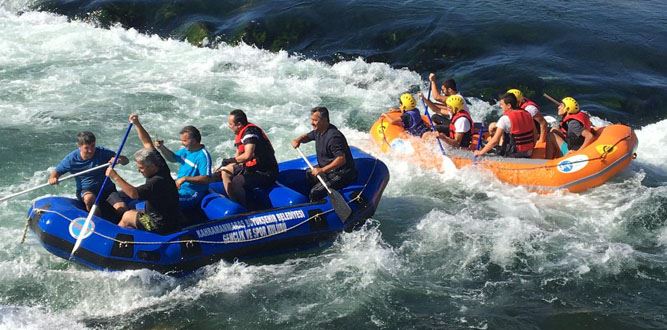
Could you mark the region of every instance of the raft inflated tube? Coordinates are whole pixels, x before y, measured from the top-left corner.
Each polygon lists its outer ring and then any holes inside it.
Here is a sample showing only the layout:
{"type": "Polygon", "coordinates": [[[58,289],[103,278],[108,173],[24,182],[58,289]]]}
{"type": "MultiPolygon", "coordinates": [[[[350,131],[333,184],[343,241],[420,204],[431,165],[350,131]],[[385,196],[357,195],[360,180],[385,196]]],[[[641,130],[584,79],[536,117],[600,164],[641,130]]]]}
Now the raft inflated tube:
{"type": "MultiPolygon", "coordinates": [[[[457,168],[473,165],[489,170],[500,180],[506,183],[524,186],[533,191],[546,192],[562,189],[566,189],[572,192],[580,192],[601,185],[629,165],[634,158],[638,143],[637,137],[632,129],[625,125],[616,124],[595,129],[596,140],[585,148],[571,152],[564,156],[553,159],[539,159],[544,156],[545,144],[537,145],[531,159],[498,157],[486,155],[480,158],[473,157],[472,150],[476,149],[478,138],[474,137],[470,149],[452,149],[447,153],[457,168]]],[[[388,119],[380,118],[371,127],[370,134],[373,141],[385,152],[411,155],[411,161],[424,168],[442,168],[440,157],[429,157],[423,154],[424,146],[431,142],[409,137],[400,125],[387,124],[395,115],[391,112],[388,119]]]]}

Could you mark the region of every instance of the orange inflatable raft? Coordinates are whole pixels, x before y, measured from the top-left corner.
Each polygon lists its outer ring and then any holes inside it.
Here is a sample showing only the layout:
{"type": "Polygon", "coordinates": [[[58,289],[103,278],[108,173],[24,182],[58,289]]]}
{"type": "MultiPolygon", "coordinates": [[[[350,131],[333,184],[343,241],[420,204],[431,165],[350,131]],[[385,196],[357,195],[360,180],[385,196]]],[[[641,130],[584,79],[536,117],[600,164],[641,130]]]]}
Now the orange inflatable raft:
{"type": "MultiPolygon", "coordinates": [[[[480,125],[476,124],[472,143],[469,149],[448,148],[446,143],[442,142],[446,149],[446,154],[456,167],[475,166],[489,170],[501,181],[511,184],[524,186],[533,191],[544,192],[566,189],[572,192],[580,192],[601,185],[629,165],[636,156],[635,152],[638,145],[638,140],[633,130],[628,126],[616,124],[594,129],[596,138],[593,143],[586,147],[555,159],[544,159],[545,144],[537,145],[531,159],[508,158],[491,155],[475,158],[472,151],[477,149],[477,144],[488,136],[482,128],[482,139],[479,138],[480,125]]],[[[399,112],[388,113],[388,118],[380,118],[371,126],[370,135],[383,152],[390,152],[410,155],[410,160],[425,168],[443,169],[444,159],[434,139],[420,139],[408,135],[400,125],[389,124],[389,120],[401,117],[399,112]]],[[[428,123],[427,118],[423,120],[428,123]]]]}

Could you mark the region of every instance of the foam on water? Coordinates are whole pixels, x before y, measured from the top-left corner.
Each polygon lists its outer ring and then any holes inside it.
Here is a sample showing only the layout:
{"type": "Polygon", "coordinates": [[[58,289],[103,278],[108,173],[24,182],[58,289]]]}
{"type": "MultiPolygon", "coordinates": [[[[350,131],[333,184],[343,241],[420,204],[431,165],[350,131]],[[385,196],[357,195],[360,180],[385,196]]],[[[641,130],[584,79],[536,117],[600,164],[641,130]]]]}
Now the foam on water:
{"type": "MultiPolygon", "coordinates": [[[[124,130],[129,112],[139,112],[146,129],[173,149],[179,146],[177,131],[186,123],[201,127],[204,143],[218,160],[233,152],[232,134],[226,126],[226,116],[234,107],[247,110],[251,120],[268,130],[280,161],[297,157],[288,141],[309,130],[308,109],[319,104],[330,108],[333,123],[340,127],[351,143],[377,155],[388,164],[392,178],[374,219],[361,230],[340,236],[332,246],[274,263],[217,262],[182,280],[145,270],[110,273],[88,271],[48,254],[31,235],[25,245],[18,245],[30,200],[42,194],[72,194],[73,181],[0,203],[0,266],[0,327],[39,328],[56,325],[71,328],[162,324],[148,319],[164,316],[186,321],[188,312],[197,312],[202,303],[227,326],[251,325],[320,326],[343,320],[369,326],[395,325],[421,317],[420,312],[401,305],[403,296],[410,295],[437,315],[452,315],[449,325],[487,327],[486,319],[473,311],[502,296],[502,287],[510,291],[529,282],[540,288],[614,276],[643,269],[651,257],[663,263],[667,244],[664,203],[667,189],[642,184],[648,178],[659,181],[667,175],[665,120],[639,129],[639,157],[632,168],[605,185],[582,194],[559,192],[544,196],[501,183],[488,173],[468,168],[451,173],[417,167],[407,157],[380,154],[368,137],[368,127],[411,85],[427,86],[415,72],[357,59],[331,65],[282,52],[272,53],[247,45],[201,48],[116,27],[106,30],[51,14],[31,12],[18,16],[0,8],[0,67],[4,70],[0,82],[0,128],[18,133],[0,136],[0,145],[32,147],[22,140],[37,136],[30,144],[43,145],[0,165],[11,170],[0,181],[2,195],[46,182],[46,170],[74,148],[72,139],[77,130],[90,129],[98,135],[98,143],[114,148],[124,130]],[[127,321],[115,320],[130,315],[127,321]]],[[[498,107],[469,97],[472,116],[477,121],[499,112],[498,107]]],[[[144,181],[132,164],[118,171],[133,184],[144,181]]],[[[128,144],[126,154],[140,147],[133,134],[128,144]]],[[[558,301],[553,292],[538,299],[558,301]]],[[[303,151],[313,153],[312,142],[303,151]]]]}

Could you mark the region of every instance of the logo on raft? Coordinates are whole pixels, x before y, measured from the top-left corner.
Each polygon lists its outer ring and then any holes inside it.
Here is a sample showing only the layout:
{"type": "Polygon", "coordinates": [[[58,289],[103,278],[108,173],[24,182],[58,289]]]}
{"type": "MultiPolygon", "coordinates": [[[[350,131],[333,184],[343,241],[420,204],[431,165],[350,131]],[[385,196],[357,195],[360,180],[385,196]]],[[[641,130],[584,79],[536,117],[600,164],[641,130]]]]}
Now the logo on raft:
{"type": "Polygon", "coordinates": [[[73,238],[78,239],[79,235],[83,235],[82,239],[89,237],[94,232],[95,226],[93,221],[91,220],[88,225],[86,229],[82,234],[82,229],[86,219],[84,218],[78,218],[69,223],[69,233],[73,238]]]}
{"type": "Polygon", "coordinates": [[[414,149],[412,145],[409,141],[403,139],[397,138],[392,141],[390,145],[391,149],[398,152],[402,154],[412,154],[414,153],[414,149]]]}
{"type": "Polygon", "coordinates": [[[566,159],[559,162],[557,166],[558,171],[565,173],[573,173],[578,171],[584,168],[588,163],[589,158],[585,155],[575,155],[577,156],[570,157],[566,159]]]}

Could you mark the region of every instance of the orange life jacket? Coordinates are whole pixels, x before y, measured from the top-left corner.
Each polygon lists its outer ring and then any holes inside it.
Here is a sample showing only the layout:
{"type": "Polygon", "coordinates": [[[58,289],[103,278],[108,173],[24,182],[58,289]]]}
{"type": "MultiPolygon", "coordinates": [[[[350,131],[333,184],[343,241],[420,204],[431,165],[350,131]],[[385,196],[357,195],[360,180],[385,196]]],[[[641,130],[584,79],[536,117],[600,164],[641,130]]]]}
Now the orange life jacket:
{"type": "Polygon", "coordinates": [[[534,128],[532,117],[527,111],[520,109],[516,109],[505,113],[509,118],[511,125],[510,135],[515,146],[517,152],[527,152],[533,149],[535,145],[535,139],[533,130],[534,128]]]}
{"type": "MultiPolygon", "coordinates": [[[[237,149],[239,154],[244,153],[245,149],[244,145],[242,141],[243,136],[246,130],[251,127],[256,127],[262,132],[262,136],[270,145],[270,141],[264,131],[259,127],[251,123],[249,123],[240,129],[235,138],[234,143],[237,149]]],[[[251,168],[257,165],[257,158],[254,156],[253,158],[245,162],[244,165],[247,168],[251,168]]]]}

